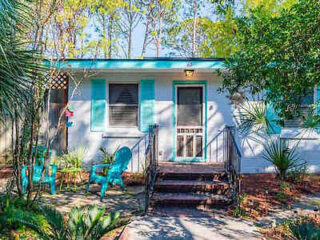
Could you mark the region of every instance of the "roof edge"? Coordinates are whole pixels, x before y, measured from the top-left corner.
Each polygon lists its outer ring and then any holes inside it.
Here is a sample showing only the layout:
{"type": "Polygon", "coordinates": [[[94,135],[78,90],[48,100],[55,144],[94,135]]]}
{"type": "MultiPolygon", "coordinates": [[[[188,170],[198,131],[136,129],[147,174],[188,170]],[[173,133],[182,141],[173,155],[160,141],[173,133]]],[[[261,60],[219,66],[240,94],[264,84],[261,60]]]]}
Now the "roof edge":
{"type": "Polygon", "coordinates": [[[65,59],[56,59],[48,60],[50,59],[45,59],[45,61],[67,61],[65,62],[72,61],[223,61],[226,59],[224,58],[183,58],[173,57],[175,58],[169,57],[158,57],[160,58],[154,57],[156,58],[150,57],[146,57],[148,58],[138,59],[140,58],[134,59],[114,59],[116,58],[108,59],[104,59],[96,58],[98,59],[89,58],[85,59],[83,58],[79,59],[75,58],[65,59]]]}

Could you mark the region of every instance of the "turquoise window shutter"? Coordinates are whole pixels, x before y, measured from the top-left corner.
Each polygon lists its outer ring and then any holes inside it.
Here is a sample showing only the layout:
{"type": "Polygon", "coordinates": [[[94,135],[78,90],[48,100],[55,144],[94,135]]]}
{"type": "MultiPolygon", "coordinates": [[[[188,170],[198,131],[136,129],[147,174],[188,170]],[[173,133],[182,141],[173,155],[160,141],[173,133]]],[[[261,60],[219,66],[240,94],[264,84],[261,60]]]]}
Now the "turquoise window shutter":
{"type": "Polygon", "coordinates": [[[104,79],[92,79],[91,82],[91,131],[105,131],[105,122],[106,102],[106,83],[104,79]]]}
{"type": "MultiPolygon", "coordinates": [[[[320,85],[317,85],[317,89],[316,104],[315,102],[316,106],[317,115],[320,115],[320,85]]],[[[317,133],[320,133],[320,126],[318,126],[317,129],[317,133]]]]}
{"type": "Polygon", "coordinates": [[[281,127],[278,121],[281,119],[276,112],[271,103],[267,103],[266,106],[266,117],[269,122],[269,126],[268,133],[273,134],[280,134],[281,132],[281,127]]]}
{"type": "Polygon", "coordinates": [[[148,132],[149,126],[155,124],[155,81],[153,80],[141,80],[140,85],[140,97],[139,101],[140,109],[140,114],[139,123],[140,131],[144,132],[148,132]]]}

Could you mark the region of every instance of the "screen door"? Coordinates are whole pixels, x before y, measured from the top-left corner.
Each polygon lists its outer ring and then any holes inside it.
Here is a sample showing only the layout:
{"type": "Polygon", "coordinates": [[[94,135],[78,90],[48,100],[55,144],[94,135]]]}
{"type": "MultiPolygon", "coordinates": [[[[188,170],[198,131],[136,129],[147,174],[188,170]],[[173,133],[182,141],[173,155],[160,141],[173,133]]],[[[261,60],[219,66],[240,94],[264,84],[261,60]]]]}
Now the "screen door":
{"type": "Polygon", "coordinates": [[[176,111],[177,117],[177,129],[176,127],[177,135],[176,143],[177,149],[177,157],[191,158],[203,156],[203,106],[203,87],[177,87],[177,107],[176,111]]]}

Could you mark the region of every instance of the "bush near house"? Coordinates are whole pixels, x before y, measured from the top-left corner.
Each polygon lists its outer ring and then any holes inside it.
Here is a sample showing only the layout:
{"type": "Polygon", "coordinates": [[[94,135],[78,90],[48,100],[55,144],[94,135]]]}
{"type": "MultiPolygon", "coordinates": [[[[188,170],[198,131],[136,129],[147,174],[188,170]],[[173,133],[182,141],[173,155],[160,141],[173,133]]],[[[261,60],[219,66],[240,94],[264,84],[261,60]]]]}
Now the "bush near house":
{"type": "Polygon", "coordinates": [[[263,230],[264,236],[270,239],[280,239],[303,240],[316,240],[320,239],[320,218],[319,214],[313,216],[307,217],[299,217],[292,219],[288,219],[282,223],[277,226],[273,227],[263,230]]]}
{"type": "Polygon", "coordinates": [[[100,239],[106,234],[112,230],[122,225],[127,223],[127,220],[121,221],[119,220],[120,212],[106,213],[105,207],[100,207],[93,205],[78,208],[74,206],[67,216],[62,215],[57,209],[39,202],[30,202],[22,198],[14,197],[13,198],[7,195],[0,198],[0,239],[55,239],[59,240],[78,239],[100,239]]]}
{"type": "Polygon", "coordinates": [[[296,153],[296,152],[295,148],[290,148],[288,147],[280,141],[279,140],[275,140],[270,142],[264,146],[263,158],[274,165],[277,172],[278,176],[281,180],[286,180],[288,172],[291,171],[296,168],[299,164],[300,159],[299,158],[296,153]]]}

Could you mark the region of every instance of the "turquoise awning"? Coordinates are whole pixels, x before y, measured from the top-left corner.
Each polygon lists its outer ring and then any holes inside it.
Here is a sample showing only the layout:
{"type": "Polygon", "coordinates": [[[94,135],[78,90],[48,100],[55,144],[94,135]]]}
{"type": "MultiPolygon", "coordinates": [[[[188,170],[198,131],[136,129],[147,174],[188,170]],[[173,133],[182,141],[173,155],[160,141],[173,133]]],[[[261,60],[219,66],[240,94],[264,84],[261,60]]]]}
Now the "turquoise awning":
{"type": "Polygon", "coordinates": [[[116,59],[98,59],[94,60],[72,59],[55,62],[45,61],[44,63],[46,67],[54,66],[61,69],[88,69],[86,68],[95,69],[224,69],[224,63],[223,59],[164,59],[134,59],[130,60],[116,59]]]}

